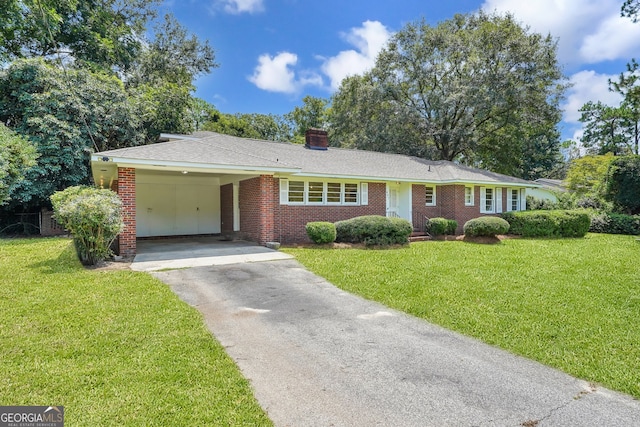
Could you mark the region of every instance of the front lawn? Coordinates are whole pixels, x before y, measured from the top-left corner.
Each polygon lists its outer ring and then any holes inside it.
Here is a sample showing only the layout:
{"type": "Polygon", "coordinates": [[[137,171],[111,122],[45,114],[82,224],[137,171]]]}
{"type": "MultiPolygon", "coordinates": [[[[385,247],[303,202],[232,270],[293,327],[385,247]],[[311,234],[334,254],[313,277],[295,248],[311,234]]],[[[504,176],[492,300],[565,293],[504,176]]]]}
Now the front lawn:
{"type": "Polygon", "coordinates": [[[311,270],[326,278],[338,287],[511,351],[563,370],[575,376],[613,388],[640,398],[640,258],[640,243],[632,236],[590,234],[582,239],[511,239],[496,245],[484,245],[453,241],[432,241],[413,243],[407,247],[389,250],[289,248],[285,249],[311,270]]]}
{"type": "Polygon", "coordinates": [[[70,241],[65,239],[0,240],[0,404],[5,405],[64,405],[66,424],[76,426],[128,425],[138,426],[272,425],[254,398],[250,386],[221,346],[206,329],[199,313],[178,299],[167,286],[147,274],[128,271],[107,271],[85,270],[78,261],[70,241]]]}

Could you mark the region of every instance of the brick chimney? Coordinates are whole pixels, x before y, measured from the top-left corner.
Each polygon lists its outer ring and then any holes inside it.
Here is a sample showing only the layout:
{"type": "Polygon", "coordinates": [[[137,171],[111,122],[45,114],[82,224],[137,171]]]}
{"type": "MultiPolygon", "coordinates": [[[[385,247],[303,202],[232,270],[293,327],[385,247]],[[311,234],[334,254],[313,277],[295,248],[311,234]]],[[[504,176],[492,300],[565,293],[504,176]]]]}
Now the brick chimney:
{"type": "Polygon", "coordinates": [[[323,130],[311,128],[305,132],[305,147],[309,149],[318,150],[328,150],[328,139],[327,132],[323,130]]]}

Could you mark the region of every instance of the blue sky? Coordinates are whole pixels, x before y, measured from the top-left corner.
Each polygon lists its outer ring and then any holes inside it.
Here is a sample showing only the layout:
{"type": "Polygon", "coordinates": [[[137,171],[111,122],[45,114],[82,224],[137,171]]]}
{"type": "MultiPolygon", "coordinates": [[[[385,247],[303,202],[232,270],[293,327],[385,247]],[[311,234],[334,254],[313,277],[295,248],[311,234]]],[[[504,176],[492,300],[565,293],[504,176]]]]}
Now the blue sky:
{"type": "Polygon", "coordinates": [[[196,81],[196,95],[215,105],[221,111],[227,113],[263,113],[284,114],[301,104],[304,95],[328,98],[346,75],[362,73],[372,66],[376,55],[391,35],[406,24],[423,18],[432,25],[452,17],[457,13],[470,13],[483,9],[489,12],[510,12],[533,31],[552,34],[559,41],[559,61],[573,85],[563,105],[564,117],[561,127],[563,138],[578,138],[581,133],[578,109],[589,100],[599,100],[615,106],[620,99],[608,90],[607,80],[618,76],[632,57],[640,58],[640,25],[618,15],[623,0],[455,0],[449,1],[415,0],[165,0],[160,12],[172,12],[187,29],[213,46],[220,67],[196,81]]]}

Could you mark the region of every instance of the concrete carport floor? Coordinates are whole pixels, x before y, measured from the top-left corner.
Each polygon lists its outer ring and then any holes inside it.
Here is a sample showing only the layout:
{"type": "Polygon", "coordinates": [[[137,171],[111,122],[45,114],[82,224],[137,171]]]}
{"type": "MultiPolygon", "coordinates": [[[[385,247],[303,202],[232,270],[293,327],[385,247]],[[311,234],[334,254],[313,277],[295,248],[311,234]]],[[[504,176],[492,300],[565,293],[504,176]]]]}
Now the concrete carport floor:
{"type": "Polygon", "coordinates": [[[174,269],[203,266],[230,264],[242,262],[256,262],[291,258],[291,256],[250,242],[240,241],[227,241],[215,236],[202,236],[196,237],[157,239],[138,239],[137,244],[137,253],[131,266],[133,271],[153,271],[167,269],[174,269]]]}
{"type": "Polygon", "coordinates": [[[295,259],[254,263],[241,263],[152,273],[166,283],[185,301],[201,311],[209,328],[253,385],[256,397],[277,426],[621,426],[640,425],[640,403],[630,397],[574,378],[559,371],[517,356],[345,292],[306,270],[295,259]]]}

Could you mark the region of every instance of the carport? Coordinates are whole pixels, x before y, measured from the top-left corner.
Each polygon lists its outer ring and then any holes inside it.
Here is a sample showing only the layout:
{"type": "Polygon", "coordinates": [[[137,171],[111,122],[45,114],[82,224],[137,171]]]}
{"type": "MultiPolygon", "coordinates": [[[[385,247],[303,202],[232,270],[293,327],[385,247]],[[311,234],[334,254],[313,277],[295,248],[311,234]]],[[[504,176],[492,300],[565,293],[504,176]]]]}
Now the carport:
{"type": "Polygon", "coordinates": [[[196,236],[190,237],[163,239],[139,239],[137,244],[138,252],[130,268],[136,271],[152,271],[187,268],[189,267],[221,265],[238,263],[270,261],[291,258],[290,255],[246,241],[227,241],[220,237],[207,237],[196,236]]]}

